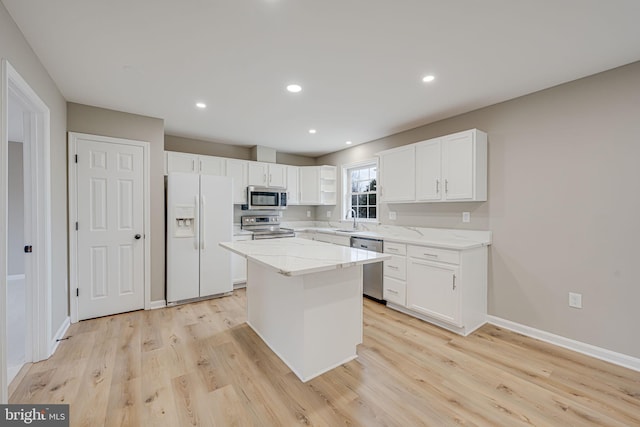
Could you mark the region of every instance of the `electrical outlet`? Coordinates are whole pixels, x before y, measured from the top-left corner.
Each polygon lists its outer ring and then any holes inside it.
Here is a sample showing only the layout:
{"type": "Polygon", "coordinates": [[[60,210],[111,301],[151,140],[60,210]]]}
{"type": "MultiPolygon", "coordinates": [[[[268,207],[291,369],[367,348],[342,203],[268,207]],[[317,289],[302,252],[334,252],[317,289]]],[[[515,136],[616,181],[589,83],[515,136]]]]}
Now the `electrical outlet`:
{"type": "Polygon", "coordinates": [[[576,293],[571,293],[570,291],[569,296],[569,306],[575,308],[581,309],[582,307],[582,294],[576,293]]]}
{"type": "Polygon", "coordinates": [[[311,217],[311,211],[309,210],[308,209],[306,213],[308,219],[309,218],[311,217]]]}
{"type": "Polygon", "coordinates": [[[332,210],[331,212],[330,210],[326,212],[326,217],[329,218],[332,216],[332,210]]]}
{"type": "Polygon", "coordinates": [[[396,220],[397,218],[397,213],[394,211],[389,211],[389,219],[392,220],[396,220]]]}
{"type": "Polygon", "coordinates": [[[463,212],[462,215],[462,219],[463,223],[469,223],[470,221],[470,212],[463,212]]]}

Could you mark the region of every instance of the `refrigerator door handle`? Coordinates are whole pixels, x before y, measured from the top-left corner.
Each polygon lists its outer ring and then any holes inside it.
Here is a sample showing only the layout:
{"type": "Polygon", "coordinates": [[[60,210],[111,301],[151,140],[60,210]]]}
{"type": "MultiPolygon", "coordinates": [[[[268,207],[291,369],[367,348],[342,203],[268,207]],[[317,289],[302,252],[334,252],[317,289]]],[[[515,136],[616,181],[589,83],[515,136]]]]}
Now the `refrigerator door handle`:
{"type": "Polygon", "coordinates": [[[199,250],[199,237],[198,228],[200,216],[199,215],[199,197],[200,196],[196,195],[194,196],[195,202],[195,222],[194,227],[195,231],[194,236],[194,246],[196,250],[199,250]]]}
{"type": "Polygon", "coordinates": [[[206,204],[205,197],[201,195],[201,219],[200,223],[201,233],[201,249],[205,250],[206,242],[205,226],[206,220],[205,221],[206,216],[205,210],[206,204]]]}

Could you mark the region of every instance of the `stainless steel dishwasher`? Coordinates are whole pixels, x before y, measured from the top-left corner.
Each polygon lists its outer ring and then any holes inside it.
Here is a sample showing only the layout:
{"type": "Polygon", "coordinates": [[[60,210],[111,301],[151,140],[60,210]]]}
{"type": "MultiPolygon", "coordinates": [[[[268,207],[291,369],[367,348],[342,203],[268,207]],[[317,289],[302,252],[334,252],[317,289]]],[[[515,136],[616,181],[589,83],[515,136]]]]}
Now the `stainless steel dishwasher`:
{"type": "MultiPolygon", "coordinates": [[[[363,293],[364,295],[381,303],[386,303],[383,299],[383,262],[376,262],[378,263],[366,264],[363,267],[363,293]]],[[[383,252],[383,242],[382,240],[352,236],[350,240],[350,247],[368,250],[381,253],[383,252]]]]}

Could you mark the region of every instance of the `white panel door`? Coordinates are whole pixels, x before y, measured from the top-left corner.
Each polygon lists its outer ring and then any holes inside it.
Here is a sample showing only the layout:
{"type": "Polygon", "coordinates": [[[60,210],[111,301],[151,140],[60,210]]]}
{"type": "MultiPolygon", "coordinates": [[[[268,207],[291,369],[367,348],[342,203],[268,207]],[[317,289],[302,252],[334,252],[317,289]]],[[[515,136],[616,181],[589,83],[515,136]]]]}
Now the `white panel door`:
{"type": "Polygon", "coordinates": [[[209,296],[232,291],[233,287],[231,268],[231,252],[219,246],[219,242],[231,242],[233,235],[233,211],[232,194],[233,179],[226,177],[200,175],[200,182],[200,292],[199,297],[209,296]]]}
{"type": "Polygon", "coordinates": [[[77,172],[78,229],[77,263],[78,267],[78,319],[80,320],[140,309],[144,308],[144,185],[143,176],[144,160],[142,147],[77,138],[78,167],[77,172]]]}
{"type": "Polygon", "coordinates": [[[460,290],[456,281],[459,276],[457,267],[441,263],[436,263],[409,258],[407,269],[406,303],[408,308],[442,320],[462,328],[460,304],[460,290]]]}

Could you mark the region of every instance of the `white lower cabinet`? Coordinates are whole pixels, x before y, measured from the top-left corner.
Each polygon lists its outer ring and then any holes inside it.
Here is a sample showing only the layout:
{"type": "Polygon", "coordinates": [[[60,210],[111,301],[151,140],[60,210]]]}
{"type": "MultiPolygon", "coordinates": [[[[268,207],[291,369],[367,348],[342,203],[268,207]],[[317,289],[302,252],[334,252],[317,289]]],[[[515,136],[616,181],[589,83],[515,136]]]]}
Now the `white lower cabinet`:
{"type": "MultiPolygon", "coordinates": [[[[247,277],[247,268],[246,259],[243,257],[234,253],[231,254],[232,272],[232,276],[234,288],[239,288],[243,287],[246,283],[247,277]]],[[[252,240],[252,235],[240,235],[238,236],[233,236],[233,241],[245,241],[252,240]]]]}
{"type": "Polygon", "coordinates": [[[388,302],[398,304],[402,306],[406,306],[406,281],[397,279],[390,277],[386,276],[384,277],[383,294],[383,299],[388,302]]]}
{"type": "Polygon", "coordinates": [[[349,247],[350,245],[350,237],[338,235],[321,233],[315,233],[315,236],[313,240],[349,247]]]}
{"type": "Polygon", "coordinates": [[[456,280],[459,276],[458,268],[451,265],[409,258],[408,263],[408,275],[409,279],[407,293],[407,308],[452,324],[458,327],[462,327],[460,315],[460,294],[459,289],[456,285],[456,280]]]}
{"type": "Polygon", "coordinates": [[[487,315],[487,285],[488,251],[486,246],[465,250],[456,250],[414,245],[405,245],[385,242],[385,253],[393,254],[392,260],[385,261],[384,276],[384,297],[389,307],[437,325],[462,335],[467,335],[485,323],[487,315]]]}

